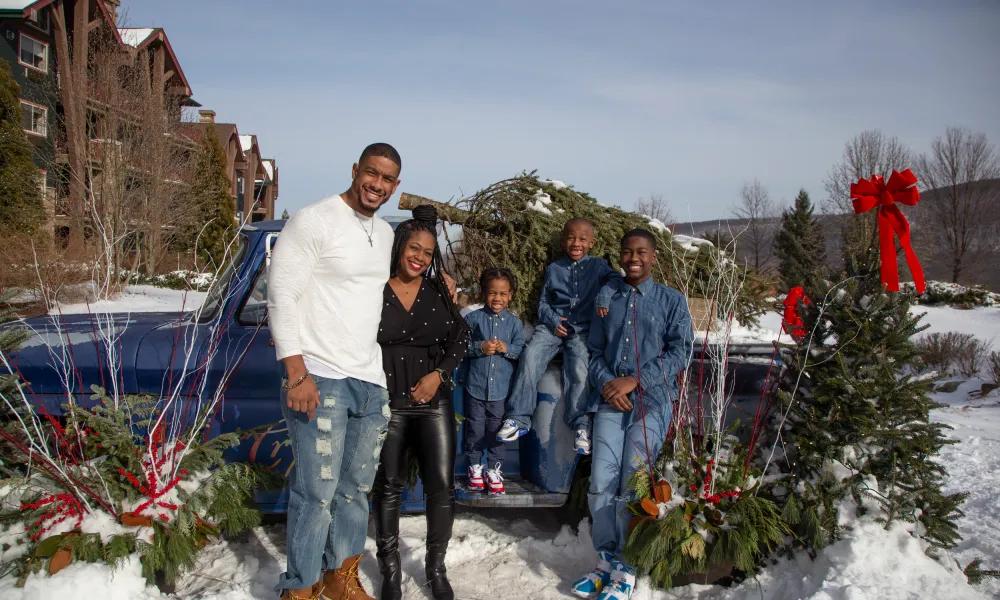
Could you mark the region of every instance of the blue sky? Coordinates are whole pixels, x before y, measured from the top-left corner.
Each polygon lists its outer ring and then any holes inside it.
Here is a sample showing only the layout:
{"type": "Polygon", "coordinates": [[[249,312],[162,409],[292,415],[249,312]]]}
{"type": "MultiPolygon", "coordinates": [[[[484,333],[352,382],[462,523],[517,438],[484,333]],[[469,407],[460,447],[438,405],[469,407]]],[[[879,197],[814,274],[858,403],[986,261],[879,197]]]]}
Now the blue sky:
{"type": "MultiPolygon", "coordinates": [[[[642,195],[663,194],[678,220],[725,218],[744,180],[757,176],[777,200],[790,201],[801,186],[822,201],[824,178],[848,140],[865,129],[878,128],[922,152],[950,125],[985,132],[994,143],[1000,143],[1000,4],[994,0],[839,2],[709,2],[519,1],[486,2],[391,1],[123,0],[128,27],[164,27],[199,102],[218,113],[217,120],[237,123],[242,133],[257,133],[263,153],[277,158],[280,170],[279,208],[295,209],[348,188],[351,165],[367,142],[386,141],[398,147],[404,160],[400,190],[447,201],[524,170],[537,169],[542,177],[561,179],[609,204],[631,208],[642,195]]],[[[398,213],[393,199],[384,214],[398,213]]]]}

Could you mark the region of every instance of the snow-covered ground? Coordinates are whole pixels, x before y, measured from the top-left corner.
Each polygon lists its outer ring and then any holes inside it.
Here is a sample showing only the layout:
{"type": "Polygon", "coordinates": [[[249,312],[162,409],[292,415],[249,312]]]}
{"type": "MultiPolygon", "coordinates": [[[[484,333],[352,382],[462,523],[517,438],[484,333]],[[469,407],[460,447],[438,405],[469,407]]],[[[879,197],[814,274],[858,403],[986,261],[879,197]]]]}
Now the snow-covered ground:
{"type": "Polygon", "coordinates": [[[103,300],[90,303],[63,304],[57,309],[52,309],[53,313],[71,314],[141,312],[179,312],[187,310],[193,310],[201,306],[207,294],[206,292],[175,290],[144,285],[128,286],[120,296],[111,300],[103,300]]]}
{"type": "MultiPolygon", "coordinates": [[[[968,392],[979,385],[970,381],[953,393],[936,395],[948,407],[935,411],[932,418],[955,428],[950,435],[957,441],[939,456],[949,471],[948,491],[970,491],[959,526],[964,539],[956,550],[936,561],[927,557],[920,543],[901,528],[884,529],[875,523],[858,523],[847,538],[824,550],[815,561],[803,557],[771,566],[756,578],[732,589],[694,585],[656,593],[641,582],[635,600],[873,600],[929,598],[947,599],[1000,598],[1000,581],[991,580],[974,588],[966,584],[958,566],[982,557],[985,567],[1000,568],[1000,440],[1000,402],[997,397],[969,400],[968,392]]],[[[567,583],[594,567],[587,522],[580,523],[578,533],[554,510],[482,510],[460,509],[448,558],[449,575],[459,599],[508,600],[571,598],[567,583]]],[[[206,549],[196,570],[182,580],[173,599],[238,600],[273,598],[272,586],[284,567],[285,527],[279,523],[257,528],[240,540],[216,544],[206,549]]],[[[114,574],[104,566],[74,564],[53,577],[31,576],[24,588],[15,588],[11,577],[0,580],[0,597],[15,600],[88,597],[112,600],[164,598],[155,588],[144,587],[136,561],[114,574]]],[[[969,311],[919,306],[912,310],[924,313],[932,331],[964,331],[992,341],[1000,349],[1000,308],[982,308],[969,311]]],[[[404,597],[430,598],[422,572],[425,524],[422,516],[406,516],[401,521],[401,546],[404,558],[404,597]]],[[[176,311],[201,301],[203,295],[162,290],[130,287],[126,297],[89,310],[138,311],[176,311]]],[[[780,326],[779,315],[765,315],[758,330],[739,332],[750,339],[772,340],[780,326]]],[[[369,538],[361,572],[370,593],[378,580],[373,543],[369,538]]]]}

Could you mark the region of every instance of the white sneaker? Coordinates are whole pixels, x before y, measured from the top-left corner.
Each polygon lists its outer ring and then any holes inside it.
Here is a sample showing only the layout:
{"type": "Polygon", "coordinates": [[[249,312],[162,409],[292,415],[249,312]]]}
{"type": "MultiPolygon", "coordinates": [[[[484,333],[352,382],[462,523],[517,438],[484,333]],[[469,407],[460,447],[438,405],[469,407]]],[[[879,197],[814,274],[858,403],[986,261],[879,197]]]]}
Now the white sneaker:
{"type": "Polygon", "coordinates": [[[508,420],[504,421],[503,425],[497,434],[497,440],[503,442],[511,442],[526,434],[529,430],[520,426],[517,422],[509,418],[508,420]]]}
{"type": "Polygon", "coordinates": [[[468,473],[469,485],[470,490],[477,491],[484,491],[483,467],[480,463],[475,465],[470,465],[468,473]]]}
{"type": "Polygon", "coordinates": [[[503,477],[501,471],[501,464],[497,463],[493,469],[487,471],[487,486],[489,495],[493,496],[502,495],[504,494],[504,490],[503,477]]]}
{"type": "Polygon", "coordinates": [[[580,429],[576,431],[574,447],[575,452],[582,455],[591,455],[591,443],[590,432],[585,429],[580,429]]]}

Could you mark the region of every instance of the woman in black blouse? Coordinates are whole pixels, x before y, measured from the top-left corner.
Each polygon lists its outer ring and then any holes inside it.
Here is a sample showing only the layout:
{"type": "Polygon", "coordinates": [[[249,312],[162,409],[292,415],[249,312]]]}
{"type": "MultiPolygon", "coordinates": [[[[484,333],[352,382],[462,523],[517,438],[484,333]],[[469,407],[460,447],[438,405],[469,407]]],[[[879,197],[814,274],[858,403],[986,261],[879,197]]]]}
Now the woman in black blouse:
{"type": "Polygon", "coordinates": [[[392,413],[382,451],[372,497],[376,528],[377,555],[383,579],[381,599],[402,599],[400,562],[398,546],[401,497],[407,474],[407,450],[413,452],[417,460],[426,498],[427,540],[425,570],[435,600],[453,600],[454,595],[446,576],[444,561],[452,530],[454,510],[454,475],[456,423],[451,395],[452,375],[466,354],[468,329],[445,284],[442,260],[436,241],[437,214],[433,207],[423,206],[413,210],[414,218],[397,226],[393,248],[390,279],[385,287],[382,317],[378,337],[382,350],[392,413]]]}

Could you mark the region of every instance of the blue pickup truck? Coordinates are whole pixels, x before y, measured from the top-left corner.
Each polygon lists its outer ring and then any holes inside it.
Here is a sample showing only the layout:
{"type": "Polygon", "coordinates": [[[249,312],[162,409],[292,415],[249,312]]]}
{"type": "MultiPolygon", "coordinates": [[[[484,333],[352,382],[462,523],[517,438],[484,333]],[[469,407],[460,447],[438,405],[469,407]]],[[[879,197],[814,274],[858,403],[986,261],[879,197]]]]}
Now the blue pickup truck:
{"type": "MultiPolygon", "coordinates": [[[[113,318],[118,337],[115,343],[120,363],[118,386],[121,394],[163,394],[166,385],[177,386],[182,374],[198,368],[206,369],[203,396],[224,390],[224,400],[213,424],[213,433],[241,430],[272,424],[268,430],[231,451],[230,460],[250,460],[287,474],[294,466],[278,402],[280,373],[266,319],[266,272],[271,249],[285,221],[268,221],[242,227],[233,260],[217,277],[199,312],[100,315],[113,318]],[[179,348],[192,347],[187,359],[179,348]]],[[[508,445],[505,466],[506,495],[492,497],[463,488],[465,467],[460,448],[456,448],[457,502],[478,506],[563,506],[568,500],[574,483],[586,469],[577,469],[581,457],[573,452],[573,434],[562,420],[560,365],[554,362],[539,385],[539,399],[531,433],[508,445]]],[[[40,317],[23,322],[34,334],[11,358],[33,390],[34,396],[51,414],[59,414],[70,393],[81,405],[89,405],[91,384],[110,387],[105,348],[92,314],[40,317]],[[57,367],[61,356],[71,357],[77,375],[66,379],[57,367]]],[[[730,349],[729,382],[733,394],[732,417],[753,416],[767,371],[771,346],[749,346],[730,349]]],[[[287,510],[287,489],[276,492],[259,492],[257,499],[262,511],[279,513],[287,510]]],[[[404,495],[404,510],[414,513],[423,509],[423,495],[419,482],[404,495]]],[[[180,385],[186,402],[197,402],[197,390],[180,385]]],[[[457,413],[463,413],[462,390],[459,384],[453,395],[457,413]]],[[[388,217],[393,228],[403,219],[388,217]]]]}

